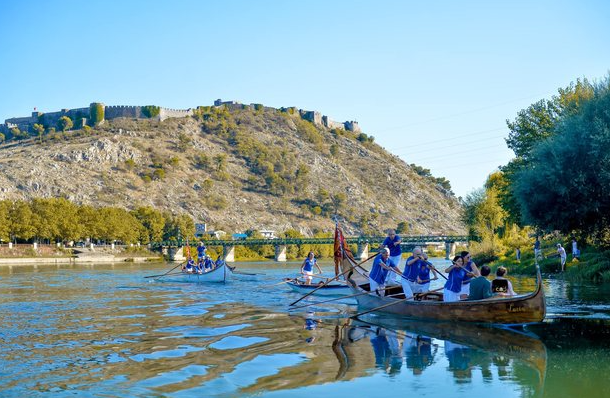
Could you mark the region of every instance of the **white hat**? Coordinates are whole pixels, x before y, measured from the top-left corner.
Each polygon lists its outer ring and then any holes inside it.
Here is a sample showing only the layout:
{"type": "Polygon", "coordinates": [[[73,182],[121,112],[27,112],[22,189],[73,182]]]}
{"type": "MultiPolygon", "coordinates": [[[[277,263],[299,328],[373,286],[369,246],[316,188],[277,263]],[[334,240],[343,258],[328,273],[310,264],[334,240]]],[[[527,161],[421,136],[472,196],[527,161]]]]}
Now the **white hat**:
{"type": "Polygon", "coordinates": [[[388,254],[390,254],[390,250],[388,248],[384,248],[382,251],[382,253],[385,252],[388,254]]]}

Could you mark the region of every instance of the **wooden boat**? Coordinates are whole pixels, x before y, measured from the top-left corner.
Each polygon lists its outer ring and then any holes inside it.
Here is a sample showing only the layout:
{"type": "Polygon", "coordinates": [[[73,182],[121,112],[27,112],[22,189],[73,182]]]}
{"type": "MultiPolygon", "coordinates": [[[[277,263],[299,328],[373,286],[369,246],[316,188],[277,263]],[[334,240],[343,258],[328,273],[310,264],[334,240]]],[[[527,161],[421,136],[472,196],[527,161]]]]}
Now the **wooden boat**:
{"type": "Polygon", "coordinates": [[[211,282],[220,283],[225,283],[231,278],[232,272],[224,263],[223,264],[211,270],[211,271],[200,274],[196,273],[178,272],[159,277],[157,280],[167,282],[203,283],[207,283],[211,282]]]}
{"type": "Polygon", "coordinates": [[[304,280],[297,278],[285,278],[286,283],[292,290],[304,295],[310,293],[321,286],[323,286],[311,294],[313,296],[338,296],[349,295],[351,291],[350,287],[344,283],[331,283],[324,285],[313,283],[311,285],[307,285],[304,280]]]}
{"type": "MultiPolygon", "coordinates": [[[[382,312],[402,317],[448,321],[507,324],[519,324],[539,322],[544,319],[546,312],[546,306],[539,266],[536,263],[537,277],[537,282],[535,291],[529,294],[518,295],[512,297],[492,298],[481,300],[450,302],[442,302],[442,295],[432,294],[425,296],[420,301],[407,301],[400,285],[386,288],[384,297],[369,292],[370,286],[366,281],[369,277],[360,266],[359,268],[343,240],[335,244],[335,256],[344,271],[353,268],[353,272],[347,279],[353,294],[364,293],[355,296],[359,306],[367,310],[382,312]]],[[[342,237],[342,233],[335,233],[336,237],[342,237]]]]}

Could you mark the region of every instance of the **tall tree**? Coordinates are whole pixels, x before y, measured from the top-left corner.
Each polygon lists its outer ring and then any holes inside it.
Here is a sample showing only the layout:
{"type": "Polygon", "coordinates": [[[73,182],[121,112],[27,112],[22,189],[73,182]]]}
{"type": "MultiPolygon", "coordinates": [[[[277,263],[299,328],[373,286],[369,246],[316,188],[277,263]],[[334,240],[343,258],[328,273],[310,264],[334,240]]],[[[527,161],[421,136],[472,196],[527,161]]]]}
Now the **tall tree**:
{"type": "Polygon", "coordinates": [[[579,112],[564,119],[557,127],[557,132],[554,137],[536,145],[532,151],[530,167],[521,170],[515,174],[515,195],[522,209],[524,221],[546,230],[558,230],[568,233],[579,230],[610,244],[610,154],[607,150],[610,144],[610,77],[603,81],[596,85],[593,97],[581,107],[579,112]]]}
{"type": "Polygon", "coordinates": [[[72,129],[73,125],[73,123],[71,119],[67,116],[63,116],[59,118],[58,122],[58,126],[64,133],[67,129],[68,130],[72,129]]]}

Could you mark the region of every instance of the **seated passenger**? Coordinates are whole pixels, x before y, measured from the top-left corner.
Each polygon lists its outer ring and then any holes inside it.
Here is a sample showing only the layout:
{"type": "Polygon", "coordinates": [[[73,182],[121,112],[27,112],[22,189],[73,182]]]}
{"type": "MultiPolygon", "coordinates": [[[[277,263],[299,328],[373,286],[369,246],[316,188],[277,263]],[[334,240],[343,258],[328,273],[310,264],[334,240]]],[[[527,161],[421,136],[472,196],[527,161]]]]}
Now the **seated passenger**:
{"type": "Polygon", "coordinates": [[[200,257],[198,258],[197,271],[200,275],[201,274],[204,272],[204,261],[203,257],[200,257]]]}
{"type": "Polygon", "coordinates": [[[196,272],[195,269],[195,264],[194,260],[190,257],[189,256],[185,269],[187,273],[191,273],[196,272]]]}
{"type": "Polygon", "coordinates": [[[209,256],[208,257],[206,254],[204,263],[205,271],[206,272],[208,272],[214,269],[215,267],[214,263],[209,256]]]}
{"type": "Polygon", "coordinates": [[[491,284],[487,278],[491,271],[489,266],[483,265],[480,270],[480,276],[477,277],[471,280],[469,293],[468,300],[479,300],[488,298],[492,297],[491,284]]]}
{"type": "Polygon", "coordinates": [[[505,267],[499,266],[496,272],[496,279],[493,280],[491,284],[491,292],[499,296],[512,296],[516,295],[513,289],[511,282],[503,277],[507,274],[507,270],[505,267]]]}
{"type": "Polygon", "coordinates": [[[221,255],[218,255],[217,260],[215,262],[215,267],[218,267],[224,264],[224,260],[221,257],[221,255]]]}

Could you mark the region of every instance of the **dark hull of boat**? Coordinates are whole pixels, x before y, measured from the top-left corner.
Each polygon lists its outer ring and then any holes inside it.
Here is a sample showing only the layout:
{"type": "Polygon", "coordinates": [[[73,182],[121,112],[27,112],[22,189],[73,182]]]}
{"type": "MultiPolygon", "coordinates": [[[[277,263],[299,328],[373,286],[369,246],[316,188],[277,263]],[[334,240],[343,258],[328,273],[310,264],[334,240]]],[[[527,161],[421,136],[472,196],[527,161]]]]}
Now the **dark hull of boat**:
{"type": "Polygon", "coordinates": [[[291,287],[291,289],[299,293],[304,295],[310,293],[316,289],[318,289],[311,295],[320,296],[340,296],[349,295],[351,291],[349,286],[342,284],[332,284],[326,285],[320,288],[319,289],[320,285],[316,284],[308,285],[298,283],[290,282],[286,282],[287,285],[291,287]]]}
{"type": "MultiPolygon", "coordinates": [[[[358,303],[362,308],[409,318],[448,321],[503,324],[521,324],[539,322],[544,319],[546,312],[546,306],[539,269],[537,275],[537,286],[535,291],[529,294],[506,298],[493,298],[481,300],[451,302],[433,301],[406,301],[400,298],[383,297],[373,294],[363,294],[356,297],[358,303]]],[[[354,294],[365,292],[363,288],[354,283],[350,285],[354,294]]],[[[388,294],[394,293],[390,290],[388,294]]]]}

